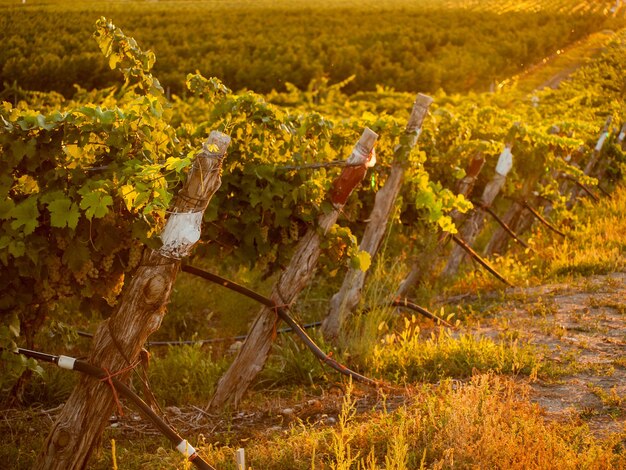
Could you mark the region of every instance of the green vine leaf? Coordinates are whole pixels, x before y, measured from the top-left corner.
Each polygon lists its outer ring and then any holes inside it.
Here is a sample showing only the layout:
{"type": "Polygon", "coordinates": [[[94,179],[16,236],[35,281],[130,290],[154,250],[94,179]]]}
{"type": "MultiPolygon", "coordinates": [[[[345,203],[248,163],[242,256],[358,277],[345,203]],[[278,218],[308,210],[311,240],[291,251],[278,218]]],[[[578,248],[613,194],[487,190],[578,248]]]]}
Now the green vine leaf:
{"type": "Polygon", "coordinates": [[[11,212],[11,217],[16,220],[11,221],[11,229],[18,230],[23,227],[22,232],[26,235],[32,234],[39,224],[38,218],[39,216],[39,212],[37,204],[39,199],[35,196],[31,196],[15,206],[11,212]]]}
{"type": "Polygon", "coordinates": [[[365,272],[370,268],[371,264],[371,257],[369,253],[365,251],[360,251],[354,255],[350,259],[350,267],[353,269],[358,269],[365,272]]]}
{"type": "Polygon", "coordinates": [[[67,227],[71,229],[75,229],[78,223],[80,217],[80,213],[77,206],[68,198],[61,198],[53,201],[48,204],[48,209],[50,212],[51,218],[50,223],[52,227],[62,228],[67,227]]]}
{"type": "Polygon", "coordinates": [[[80,208],[83,209],[88,220],[95,218],[102,218],[109,212],[109,208],[113,203],[112,197],[102,188],[91,190],[83,188],[79,193],[83,196],[80,203],[80,208]]]}

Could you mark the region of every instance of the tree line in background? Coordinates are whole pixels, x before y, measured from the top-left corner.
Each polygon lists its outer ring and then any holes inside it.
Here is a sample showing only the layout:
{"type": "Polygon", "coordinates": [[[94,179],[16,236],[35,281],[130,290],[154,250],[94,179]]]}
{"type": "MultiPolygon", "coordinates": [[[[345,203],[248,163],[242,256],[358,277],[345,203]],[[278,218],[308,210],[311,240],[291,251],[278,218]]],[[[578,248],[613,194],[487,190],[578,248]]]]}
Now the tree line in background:
{"type": "Polygon", "coordinates": [[[502,2],[487,2],[479,8],[459,2],[397,2],[383,6],[370,2],[312,7],[298,2],[286,8],[265,1],[243,9],[215,2],[127,2],[94,6],[91,2],[55,2],[43,5],[1,5],[0,28],[3,46],[0,52],[0,82],[4,89],[0,95],[9,101],[19,98],[19,88],[43,91],[56,91],[70,97],[75,91],[75,83],[86,89],[102,88],[114,85],[118,79],[88,36],[94,17],[104,14],[114,19],[119,26],[158,56],[155,71],[165,88],[174,93],[185,93],[184,82],[186,72],[198,70],[205,75],[221,77],[234,90],[249,89],[262,93],[284,90],[288,82],[301,89],[322,77],[334,82],[356,76],[344,89],[348,94],[382,85],[399,90],[433,92],[440,88],[450,92],[488,89],[493,83],[515,74],[576,40],[601,29],[620,26],[624,20],[605,16],[602,10],[563,12],[563,7],[580,3],[573,0],[561,0],[559,9],[553,6],[537,11],[506,11],[502,2]]]}

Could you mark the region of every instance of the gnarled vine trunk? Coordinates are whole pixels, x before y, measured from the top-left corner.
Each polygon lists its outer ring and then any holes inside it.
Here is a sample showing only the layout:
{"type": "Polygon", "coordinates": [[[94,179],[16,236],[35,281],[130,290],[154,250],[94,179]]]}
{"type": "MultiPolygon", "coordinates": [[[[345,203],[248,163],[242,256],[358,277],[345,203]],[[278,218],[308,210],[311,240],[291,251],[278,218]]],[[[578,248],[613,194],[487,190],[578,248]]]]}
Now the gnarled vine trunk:
{"type": "MultiPolygon", "coordinates": [[[[116,374],[117,379],[126,379],[149,335],[158,329],[165,314],[166,306],[180,263],[180,258],[187,254],[199,236],[199,225],[192,228],[185,224],[187,218],[199,223],[210,199],[220,185],[221,162],[230,141],[229,136],[216,132],[212,132],[203,150],[197,157],[185,185],[173,205],[172,213],[162,236],[164,244],[160,251],[145,250],[141,261],[129,284],[125,288],[117,306],[110,318],[100,324],[94,338],[88,362],[116,374]],[[210,151],[213,145],[217,145],[217,152],[210,151]]],[[[101,435],[116,404],[116,399],[110,386],[87,376],[83,376],[64,406],[47,439],[35,465],[37,469],[75,470],[85,468],[93,451],[99,444],[101,435]]]]}

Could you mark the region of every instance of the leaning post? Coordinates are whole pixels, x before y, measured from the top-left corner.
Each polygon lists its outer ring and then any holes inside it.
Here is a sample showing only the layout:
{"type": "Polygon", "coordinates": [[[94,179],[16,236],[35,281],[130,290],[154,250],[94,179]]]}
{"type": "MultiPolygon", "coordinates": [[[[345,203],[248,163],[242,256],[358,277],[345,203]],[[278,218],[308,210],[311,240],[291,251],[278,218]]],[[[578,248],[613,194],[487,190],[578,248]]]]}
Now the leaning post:
{"type": "MultiPolygon", "coordinates": [[[[475,209],[472,215],[465,223],[460,237],[467,245],[471,246],[483,227],[485,219],[485,207],[490,207],[506,181],[506,177],[512,167],[513,161],[513,156],[511,151],[512,143],[507,143],[499,158],[493,178],[486,186],[483,192],[480,203],[475,209]]],[[[461,246],[455,245],[442,274],[445,277],[453,276],[457,272],[466,252],[461,246]]]]}
{"type": "MultiPolygon", "coordinates": [[[[294,302],[301,291],[309,282],[315,270],[321,251],[321,243],[324,236],[335,223],[351,193],[365,176],[367,168],[375,163],[374,148],[378,135],[366,127],[348,160],[348,164],[362,164],[358,166],[347,166],[333,183],[329,197],[334,208],[328,213],[320,216],[316,227],[311,227],[298,243],[292,258],[271,291],[270,299],[278,306],[288,306],[294,302]]],[[[210,409],[218,409],[229,403],[237,405],[254,379],[264,366],[276,334],[276,329],[279,319],[276,310],[264,306],[257,316],[244,342],[231,366],[220,379],[213,397],[209,405],[210,409]]]]}
{"type": "MultiPolygon", "coordinates": [[[[442,249],[447,240],[444,233],[440,233],[437,243],[434,249],[422,256],[427,259],[416,260],[412,263],[411,270],[407,276],[401,283],[395,294],[395,298],[406,298],[409,294],[410,290],[420,284],[425,277],[430,275],[436,263],[437,258],[441,256],[442,249]]],[[[465,196],[463,197],[469,198],[473,190],[476,181],[484,165],[485,161],[483,154],[479,151],[474,155],[467,168],[465,177],[459,183],[457,189],[458,194],[465,196]]],[[[450,215],[454,223],[458,226],[462,218],[462,214],[455,209],[450,215]]]]}
{"type": "MultiPolygon", "coordinates": [[[[609,136],[612,119],[610,115],[606,120],[599,137],[589,159],[584,169],[584,174],[588,176],[592,176],[594,170],[600,161],[602,156],[604,145],[609,136]]],[[[572,192],[567,205],[568,208],[572,208],[578,198],[582,194],[584,190],[577,186],[575,186],[572,192]]]]}
{"type": "MultiPolygon", "coordinates": [[[[416,98],[401,143],[396,148],[390,174],[384,186],[376,195],[373,208],[359,248],[374,258],[382,242],[388,223],[391,218],[394,204],[400,191],[406,167],[406,162],[410,153],[416,144],[429,107],[434,100],[430,97],[420,93],[416,98]]],[[[331,299],[327,315],[322,324],[322,332],[325,338],[332,340],[338,337],[342,325],[345,319],[356,307],[360,301],[361,291],[365,282],[366,273],[359,269],[349,269],[339,290],[331,299]]]]}
{"type": "MultiPolygon", "coordinates": [[[[119,380],[126,380],[136,364],[141,350],[148,337],[159,328],[166,311],[166,307],[182,258],[188,255],[200,236],[200,227],[203,214],[212,196],[221,185],[221,164],[231,137],[213,130],[195,160],[184,186],[174,201],[169,219],[161,236],[163,244],[159,250],[145,249],[141,261],[129,283],[125,287],[119,302],[110,318],[100,324],[94,337],[89,358],[90,363],[108,371],[119,380]]],[[[85,468],[92,453],[99,444],[102,433],[116,404],[115,390],[109,384],[84,376],[74,389],[53,427],[35,464],[35,468],[49,470],[76,470],[85,468]]]]}

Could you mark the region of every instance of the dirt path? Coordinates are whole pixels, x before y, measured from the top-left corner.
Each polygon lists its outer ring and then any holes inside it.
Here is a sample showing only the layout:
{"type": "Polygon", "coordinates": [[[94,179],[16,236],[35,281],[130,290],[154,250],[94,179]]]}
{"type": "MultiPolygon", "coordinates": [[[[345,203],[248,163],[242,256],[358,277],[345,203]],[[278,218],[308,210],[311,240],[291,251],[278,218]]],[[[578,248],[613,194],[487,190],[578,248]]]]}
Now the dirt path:
{"type": "Polygon", "coordinates": [[[576,281],[570,284],[557,284],[525,289],[507,289],[504,299],[488,301],[485,307],[496,312],[479,327],[472,329],[477,333],[499,337],[517,337],[531,342],[542,350],[549,368],[548,373],[540,374],[539,379],[531,382],[531,399],[543,408],[548,418],[561,420],[580,419],[586,421],[594,432],[601,434],[626,430],[626,273],[615,273],[604,276],[596,276],[576,281]]]}
{"type": "Polygon", "coordinates": [[[569,45],[555,52],[538,63],[532,65],[519,74],[506,80],[501,84],[515,83],[518,89],[529,93],[546,88],[557,88],[562,81],[566,79],[590,58],[597,55],[614,33],[609,29],[592,34],[569,45]]]}

